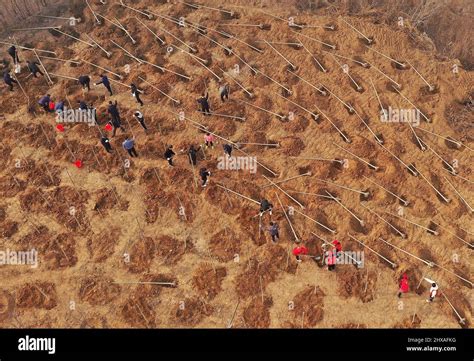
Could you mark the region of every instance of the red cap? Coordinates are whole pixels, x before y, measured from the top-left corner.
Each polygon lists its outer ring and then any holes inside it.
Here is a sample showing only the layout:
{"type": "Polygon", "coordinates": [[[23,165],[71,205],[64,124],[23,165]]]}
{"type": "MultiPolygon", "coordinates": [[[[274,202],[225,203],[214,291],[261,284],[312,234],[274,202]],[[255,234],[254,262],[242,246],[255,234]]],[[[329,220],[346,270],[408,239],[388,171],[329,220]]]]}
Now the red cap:
{"type": "Polygon", "coordinates": [[[74,163],[74,164],[77,168],[81,168],[82,166],[82,161],[80,160],[76,160],[74,163]]]}
{"type": "Polygon", "coordinates": [[[107,123],[105,127],[105,130],[109,131],[112,130],[112,125],[109,123],[107,123]]]}
{"type": "Polygon", "coordinates": [[[65,129],[63,125],[62,124],[58,124],[56,127],[56,129],[60,132],[64,132],[65,129]]]}

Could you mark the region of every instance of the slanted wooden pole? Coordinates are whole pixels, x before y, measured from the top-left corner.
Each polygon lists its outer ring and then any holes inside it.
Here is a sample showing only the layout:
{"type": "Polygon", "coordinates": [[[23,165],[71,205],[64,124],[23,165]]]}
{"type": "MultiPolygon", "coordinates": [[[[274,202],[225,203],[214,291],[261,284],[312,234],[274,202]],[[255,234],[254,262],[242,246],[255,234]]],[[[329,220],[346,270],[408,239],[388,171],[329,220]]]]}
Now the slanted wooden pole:
{"type": "Polygon", "coordinates": [[[394,59],[379,51],[372,47],[366,46],[364,46],[368,49],[373,51],[378,54],[395,63],[399,65],[400,67],[405,68],[406,68],[406,64],[400,62],[394,59]]]}
{"type": "Polygon", "coordinates": [[[56,28],[55,28],[51,30],[53,30],[62,34],[73,39],[89,46],[93,48],[95,47],[94,44],[92,44],[76,37],[67,33],[64,32],[56,28]]]}
{"type": "Polygon", "coordinates": [[[110,58],[112,54],[112,53],[108,51],[103,47],[95,40],[88,34],[86,32],[85,36],[91,41],[101,50],[106,53],[107,58],[110,58]]]}
{"type": "Polygon", "coordinates": [[[322,227],[333,234],[337,233],[336,232],[336,230],[332,229],[325,225],[310,217],[296,209],[294,209],[294,211],[315,223],[322,227]]]}
{"type": "Polygon", "coordinates": [[[421,225],[415,222],[403,217],[399,216],[387,211],[384,212],[394,217],[395,217],[405,221],[406,222],[414,225],[425,230],[430,233],[437,236],[439,233],[427,227],[421,225]]]}
{"type": "Polygon", "coordinates": [[[392,192],[386,188],[379,184],[367,177],[363,175],[364,178],[375,185],[376,185],[390,194],[396,198],[404,204],[404,206],[408,206],[409,203],[410,202],[402,198],[396,194],[392,192]]]}
{"type": "Polygon", "coordinates": [[[235,191],[232,190],[228,188],[217,183],[215,183],[215,185],[226,190],[228,192],[230,192],[243,198],[259,205],[260,205],[260,202],[244,195],[235,191]]]}
{"type": "Polygon", "coordinates": [[[319,119],[319,115],[311,111],[299,104],[289,99],[278,93],[275,93],[283,99],[291,103],[299,108],[303,110],[312,116],[314,119],[315,120],[319,119]]]}
{"type": "Polygon", "coordinates": [[[362,36],[367,42],[368,44],[372,44],[374,40],[368,37],[351,24],[342,17],[339,18],[354,31],[358,34],[362,36]]]}
{"type": "Polygon", "coordinates": [[[369,166],[369,168],[373,169],[374,170],[378,170],[379,168],[380,167],[376,166],[356,155],[350,151],[341,146],[334,142],[332,143],[340,149],[343,150],[349,154],[353,156],[360,161],[369,166]]]}
{"type": "Polygon", "coordinates": [[[53,85],[54,83],[51,78],[48,72],[35,49],[33,51],[34,53],[39,62],[45,73],[47,78],[50,85],[53,85]]]}
{"type": "Polygon", "coordinates": [[[303,48],[313,59],[320,68],[322,72],[327,73],[327,69],[325,68],[324,67],[314,55],[304,44],[297,36],[297,38],[303,48]]]}
{"type": "Polygon", "coordinates": [[[178,100],[173,98],[161,90],[157,87],[152,84],[140,76],[138,78],[144,82],[149,85],[154,89],[156,90],[163,95],[174,102],[175,104],[179,105],[182,103],[178,100]]]}
{"type": "Polygon", "coordinates": [[[317,110],[322,116],[328,120],[333,127],[341,136],[346,143],[351,143],[351,142],[350,138],[345,135],[335,124],[319,107],[315,106],[317,110]]]}
{"type": "Polygon", "coordinates": [[[92,8],[88,0],[85,0],[87,5],[87,6],[93,15],[98,25],[101,25],[101,22],[97,16],[95,12],[92,8]]]}
{"type": "Polygon", "coordinates": [[[270,43],[268,41],[264,40],[265,45],[266,44],[273,50],[282,58],[284,59],[287,64],[291,67],[291,69],[295,71],[297,68],[297,66],[295,65],[289,60],[279,51],[270,43]]]}
{"type": "MultiPolygon", "coordinates": [[[[302,174],[281,180],[273,183],[274,184],[279,184],[295,179],[302,177],[309,176],[313,175],[312,174],[311,172],[307,172],[307,173],[302,174]]],[[[272,184],[269,184],[261,186],[261,188],[265,188],[271,186],[272,186],[272,184]]],[[[242,143],[237,143],[240,144],[242,143]]]]}
{"type": "Polygon", "coordinates": [[[109,69],[103,67],[94,63],[87,61],[83,59],[80,60],[80,61],[92,66],[93,66],[104,71],[108,73],[110,73],[116,76],[120,79],[123,79],[123,76],[119,75],[121,74],[116,73],[109,69]]]}
{"type": "Polygon", "coordinates": [[[294,33],[295,34],[304,37],[310,40],[314,41],[318,43],[326,46],[334,50],[336,49],[336,45],[330,44],[315,38],[309,36],[305,34],[299,33],[292,30],[290,31],[294,33]]]}
{"type": "Polygon", "coordinates": [[[441,294],[446,300],[452,309],[455,313],[459,320],[459,323],[463,325],[465,325],[465,323],[466,319],[462,317],[452,304],[445,294],[445,292],[442,292],[441,294]]]}
{"type": "Polygon", "coordinates": [[[370,192],[362,191],[355,189],[342,185],[329,181],[323,179],[315,178],[314,178],[316,181],[324,183],[335,186],[339,188],[351,191],[362,195],[366,197],[370,196],[370,192]]]}
{"type": "Polygon", "coordinates": [[[285,194],[286,195],[303,209],[305,209],[305,207],[298,201],[279,186],[264,175],[262,175],[264,178],[279,190],[285,194]]]}
{"type": "Polygon", "coordinates": [[[349,237],[363,246],[363,247],[368,249],[374,253],[382,259],[391,265],[391,266],[394,270],[397,266],[397,264],[391,261],[379,253],[368,246],[364,243],[360,241],[356,238],[350,234],[348,234],[349,237]]]}
{"type": "Polygon", "coordinates": [[[338,198],[333,196],[332,194],[327,191],[326,192],[328,196],[329,196],[335,201],[343,208],[353,217],[358,221],[361,226],[364,226],[365,222],[360,218],[357,216],[348,208],[341,202],[340,202],[338,198]]]}
{"type": "Polygon", "coordinates": [[[432,261],[428,261],[416,256],[413,254],[404,250],[401,248],[396,246],[380,237],[378,239],[390,246],[401,251],[406,254],[407,254],[413,258],[414,258],[424,263],[430,267],[434,267],[434,263],[432,261]]]}
{"type": "Polygon", "coordinates": [[[270,114],[276,116],[282,120],[286,117],[279,114],[275,113],[271,111],[258,106],[240,99],[234,99],[237,101],[245,104],[260,110],[270,114]]]}
{"type": "Polygon", "coordinates": [[[419,112],[425,120],[429,123],[431,123],[431,119],[430,119],[417,107],[404,95],[395,87],[392,87],[398,94],[419,112]]]}
{"type": "Polygon", "coordinates": [[[297,243],[301,242],[300,241],[299,237],[298,237],[294,228],[290,220],[282,203],[277,193],[275,191],[275,194],[280,205],[282,209],[286,219],[294,236],[296,244],[297,243]]]}
{"type": "Polygon", "coordinates": [[[388,225],[398,234],[403,238],[406,239],[407,237],[407,235],[401,231],[396,227],[389,222],[384,218],[382,217],[377,213],[371,209],[361,204],[361,206],[367,210],[388,225]]]}
{"type": "Polygon", "coordinates": [[[149,27],[137,17],[134,18],[143,25],[161,44],[161,45],[165,45],[166,43],[165,41],[161,39],[159,35],[157,34],[149,27]]]}
{"type": "Polygon", "coordinates": [[[473,208],[456,188],[448,179],[448,178],[444,176],[444,178],[453,189],[455,192],[459,197],[466,205],[469,208],[471,213],[474,212],[474,208],[473,208]]]}
{"type": "Polygon", "coordinates": [[[120,2],[121,6],[122,6],[138,13],[145,16],[150,20],[154,19],[153,18],[153,16],[151,14],[140,10],[132,7],[126,4],[125,3],[123,0],[120,0],[120,2]]]}
{"type": "Polygon", "coordinates": [[[333,159],[314,157],[299,157],[293,156],[289,158],[298,159],[309,160],[322,161],[335,162],[341,164],[341,165],[345,163],[343,162],[345,161],[337,159],[333,159]]]}
{"type": "Polygon", "coordinates": [[[305,83],[310,86],[314,89],[318,91],[320,94],[324,96],[328,94],[323,90],[322,90],[318,87],[314,85],[305,79],[300,76],[289,69],[288,68],[288,72],[295,76],[296,77],[300,80],[301,80],[305,83]]]}

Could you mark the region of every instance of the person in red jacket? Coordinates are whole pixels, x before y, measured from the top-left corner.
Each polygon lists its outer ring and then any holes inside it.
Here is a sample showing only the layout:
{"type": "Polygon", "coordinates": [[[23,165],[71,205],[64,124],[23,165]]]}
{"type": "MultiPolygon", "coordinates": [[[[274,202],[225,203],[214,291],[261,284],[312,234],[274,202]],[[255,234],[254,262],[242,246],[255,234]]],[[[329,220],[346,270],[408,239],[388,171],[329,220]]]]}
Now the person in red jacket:
{"type": "Polygon", "coordinates": [[[336,265],[336,249],[329,249],[329,248],[324,252],[325,260],[325,261],[328,267],[328,270],[331,271],[335,269],[336,265]]]}
{"type": "Polygon", "coordinates": [[[409,290],[408,278],[406,274],[407,273],[404,273],[400,282],[398,297],[400,298],[402,294],[403,293],[407,293],[409,290]]]}
{"type": "Polygon", "coordinates": [[[308,251],[306,247],[303,245],[299,246],[297,246],[292,250],[293,255],[295,255],[297,263],[302,261],[300,257],[302,255],[307,255],[308,251]]]}
{"type": "Polygon", "coordinates": [[[332,243],[332,244],[334,247],[336,251],[336,257],[339,258],[342,253],[342,245],[338,240],[334,240],[332,243]]]}

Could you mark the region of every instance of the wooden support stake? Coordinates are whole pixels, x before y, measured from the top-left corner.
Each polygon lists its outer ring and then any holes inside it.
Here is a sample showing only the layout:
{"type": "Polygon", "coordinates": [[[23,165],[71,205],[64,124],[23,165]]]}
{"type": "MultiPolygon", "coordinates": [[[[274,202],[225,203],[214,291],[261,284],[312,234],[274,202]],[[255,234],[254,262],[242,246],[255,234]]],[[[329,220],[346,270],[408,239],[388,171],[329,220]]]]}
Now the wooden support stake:
{"type": "Polygon", "coordinates": [[[474,213],[474,209],[461,194],[455,187],[448,179],[448,178],[444,176],[444,178],[453,189],[460,198],[466,205],[470,210],[472,214],[473,211],[474,213]]]}
{"type": "Polygon", "coordinates": [[[314,219],[310,217],[296,209],[294,209],[294,211],[315,223],[327,230],[333,234],[337,233],[336,232],[336,230],[330,228],[314,219]]]}
{"type": "Polygon", "coordinates": [[[364,46],[368,49],[373,51],[378,54],[395,63],[399,65],[400,67],[405,68],[406,68],[406,64],[399,62],[396,60],[386,55],[379,51],[374,48],[368,46],[364,46]]]}
{"type": "Polygon", "coordinates": [[[348,22],[342,17],[339,18],[353,30],[360,35],[366,40],[368,44],[372,44],[373,41],[374,40],[369,38],[356,28],[351,24],[348,22]]]}
{"type": "Polygon", "coordinates": [[[322,90],[308,81],[292,71],[288,69],[289,74],[290,73],[310,86],[316,90],[322,95],[324,96],[328,94],[323,90],[322,90]]]}
{"type": "Polygon", "coordinates": [[[305,207],[298,201],[279,186],[264,175],[262,175],[263,177],[279,190],[285,194],[286,195],[303,209],[305,209],[305,207]]]}
{"type": "Polygon", "coordinates": [[[301,33],[296,32],[292,30],[290,31],[294,33],[294,34],[302,36],[308,39],[316,42],[326,46],[334,50],[336,49],[336,45],[334,45],[327,43],[315,38],[309,36],[301,33]]]}
{"type": "Polygon", "coordinates": [[[286,117],[279,114],[273,112],[269,110],[265,109],[253,104],[239,99],[234,99],[237,101],[245,104],[255,108],[273,115],[276,116],[282,120],[286,117]]]}
{"type": "Polygon", "coordinates": [[[428,123],[431,123],[431,120],[418,108],[406,97],[395,87],[392,87],[397,93],[411,105],[419,112],[428,123]]]}
{"type": "Polygon", "coordinates": [[[129,9],[145,16],[150,20],[154,19],[153,18],[153,16],[149,13],[144,12],[138,9],[132,7],[125,4],[123,0],[120,0],[120,4],[124,7],[128,8],[129,9]]]}
{"type": "Polygon", "coordinates": [[[320,158],[316,157],[299,157],[293,156],[289,158],[298,159],[310,160],[321,161],[336,162],[342,165],[344,162],[343,160],[335,159],[320,158]]]}
{"type": "Polygon", "coordinates": [[[270,43],[268,41],[264,40],[264,44],[265,43],[272,49],[282,58],[286,61],[291,68],[291,69],[295,71],[297,70],[297,66],[296,66],[290,61],[280,52],[270,43]]]}
{"type": "Polygon", "coordinates": [[[439,233],[427,227],[425,227],[406,218],[399,216],[387,211],[384,212],[394,217],[398,218],[416,226],[423,229],[432,234],[437,236],[439,233]]]}
{"type": "Polygon", "coordinates": [[[47,78],[50,85],[52,85],[54,84],[48,72],[35,49],[33,51],[34,53],[45,73],[47,78]]]}
{"type": "Polygon", "coordinates": [[[403,203],[405,207],[409,205],[409,201],[406,200],[397,195],[381,185],[372,180],[364,175],[363,176],[364,178],[375,185],[376,185],[390,194],[396,198],[403,203]]]}
{"type": "Polygon", "coordinates": [[[318,112],[325,118],[330,122],[333,127],[341,136],[346,143],[351,143],[350,137],[349,139],[335,124],[324,112],[316,106],[315,106],[318,112]]]}
{"type": "Polygon", "coordinates": [[[339,198],[331,196],[319,194],[317,193],[300,192],[298,191],[288,191],[291,193],[299,194],[310,195],[318,197],[325,198],[333,200],[334,198],[338,198],[336,199],[340,200],[339,198]]]}
{"type": "Polygon", "coordinates": [[[88,34],[86,32],[86,37],[91,41],[100,49],[106,54],[107,58],[110,58],[112,54],[112,53],[108,51],[103,47],[95,40],[88,34]]]}
{"type": "Polygon", "coordinates": [[[134,18],[143,25],[149,32],[153,34],[153,36],[162,44],[160,45],[165,45],[166,43],[165,41],[160,38],[158,34],[157,34],[143,22],[137,17],[134,18]]]}
{"type": "Polygon", "coordinates": [[[326,190],[327,195],[331,197],[334,200],[349,213],[358,221],[361,226],[364,226],[365,222],[354,214],[354,213],[341,202],[340,202],[338,198],[334,197],[332,194],[327,191],[326,190]]]}
{"type": "Polygon", "coordinates": [[[277,193],[275,191],[275,194],[280,205],[282,209],[286,219],[294,236],[296,244],[297,243],[301,242],[300,241],[292,224],[281,201],[277,193]]]}
{"type": "Polygon", "coordinates": [[[88,7],[92,13],[98,25],[101,25],[101,21],[98,18],[95,12],[90,5],[88,0],[85,0],[88,7]]]}
{"type": "Polygon", "coordinates": [[[459,323],[463,325],[465,325],[465,323],[466,319],[462,317],[449,300],[445,294],[445,292],[441,292],[442,295],[446,300],[452,309],[455,313],[459,320],[459,323]]]}
{"type": "Polygon", "coordinates": [[[327,73],[327,69],[324,68],[324,67],[319,61],[313,54],[304,44],[299,38],[297,38],[300,43],[305,50],[313,59],[320,68],[323,71],[321,72],[327,73]]]}
{"type": "Polygon", "coordinates": [[[416,73],[425,83],[426,84],[428,85],[429,89],[431,92],[435,90],[435,87],[430,84],[418,71],[409,61],[405,59],[405,60],[416,73]]]}
{"type": "Polygon", "coordinates": [[[321,179],[317,178],[315,178],[316,181],[332,185],[337,187],[343,189],[358,193],[363,195],[367,198],[370,194],[370,192],[366,192],[358,190],[341,185],[340,185],[336,183],[321,179]]]}
{"type": "Polygon", "coordinates": [[[380,219],[385,223],[388,225],[397,233],[403,238],[406,239],[407,237],[407,235],[394,226],[392,224],[382,217],[377,213],[371,209],[361,204],[361,206],[380,219]]]}
{"type": "Polygon", "coordinates": [[[369,168],[373,169],[374,170],[378,170],[379,168],[379,167],[374,165],[369,162],[366,161],[360,157],[356,155],[350,151],[341,146],[340,147],[337,143],[333,142],[334,145],[338,147],[338,148],[343,150],[349,154],[350,154],[356,158],[360,161],[364,163],[369,166],[369,168]]]}
{"type": "Polygon", "coordinates": [[[104,71],[112,74],[116,76],[120,79],[124,79],[122,78],[124,77],[119,74],[112,71],[111,70],[98,65],[90,62],[83,59],[80,60],[80,61],[92,66],[93,66],[104,71]]]}
{"type": "MultiPolygon", "coordinates": [[[[280,184],[294,179],[306,176],[310,176],[313,174],[310,172],[309,172],[295,176],[282,180],[275,182],[272,184],[269,184],[261,186],[260,188],[265,188],[273,185],[273,184],[280,184]]],[[[239,144],[241,144],[240,142],[239,144]]]]}
{"type": "Polygon", "coordinates": [[[140,76],[138,78],[147,84],[151,86],[151,87],[159,92],[163,95],[167,97],[168,99],[172,100],[175,104],[179,105],[182,103],[178,100],[173,98],[164,92],[160,90],[160,89],[149,82],[140,76]]]}
{"type": "Polygon", "coordinates": [[[360,241],[354,237],[350,234],[348,234],[349,237],[374,253],[391,265],[391,266],[394,270],[397,266],[397,264],[389,260],[385,257],[368,246],[364,243],[360,241]]]}
{"type": "Polygon", "coordinates": [[[399,89],[403,88],[402,87],[402,85],[386,74],[381,70],[373,64],[369,63],[368,64],[370,65],[371,69],[373,69],[375,70],[386,78],[390,81],[399,89]]]}
{"type": "Polygon", "coordinates": [[[226,190],[227,191],[237,195],[241,197],[257,204],[260,205],[260,202],[258,201],[241,194],[228,188],[217,183],[215,183],[215,185],[226,190]]]}
{"type": "Polygon", "coordinates": [[[55,28],[53,30],[58,32],[69,37],[87,45],[93,48],[95,47],[94,44],[92,44],[76,37],[72,35],[66,33],[60,30],[55,28]]]}
{"type": "Polygon", "coordinates": [[[319,115],[311,111],[295,102],[289,99],[278,93],[275,93],[279,96],[285,100],[286,100],[299,108],[303,110],[312,116],[314,119],[315,120],[319,119],[319,115]]]}

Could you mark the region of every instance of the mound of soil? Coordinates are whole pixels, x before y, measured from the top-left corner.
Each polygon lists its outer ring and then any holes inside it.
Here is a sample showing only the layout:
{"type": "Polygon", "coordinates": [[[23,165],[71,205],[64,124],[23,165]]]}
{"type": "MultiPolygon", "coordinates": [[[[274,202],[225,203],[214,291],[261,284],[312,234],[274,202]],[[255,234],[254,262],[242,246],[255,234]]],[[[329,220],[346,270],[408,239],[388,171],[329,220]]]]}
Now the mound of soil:
{"type": "Polygon", "coordinates": [[[50,310],[57,306],[57,298],[56,287],[54,283],[48,282],[37,282],[35,283],[31,282],[20,286],[16,295],[16,306],[20,308],[36,308],[50,310]]]}
{"type": "Polygon", "coordinates": [[[221,291],[221,287],[223,279],[227,276],[226,267],[214,267],[210,264],[206,263],[201,263],[195,271],[192,280],[194,289],[198,292],[199,295],[207,300],[211,300],[215,298],[221,291]]]}
{"type": "Polygon", "coordinates": [[[82,280],[80,284],[79,295],[79,299],[92,305],[105,305],[111,302],[115,299],[120,295],[121,289],[118,284],[113,284],[113,279],[106,277],[87,277],[82,280]]]}

